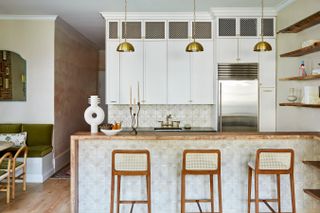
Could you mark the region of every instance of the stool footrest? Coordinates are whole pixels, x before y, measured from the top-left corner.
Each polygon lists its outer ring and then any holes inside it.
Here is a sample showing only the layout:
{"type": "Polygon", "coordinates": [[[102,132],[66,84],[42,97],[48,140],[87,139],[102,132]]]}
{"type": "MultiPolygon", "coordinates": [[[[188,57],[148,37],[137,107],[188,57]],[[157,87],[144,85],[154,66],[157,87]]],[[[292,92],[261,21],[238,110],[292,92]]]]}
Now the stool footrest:
{"type": "Polygon", "coordinates": [[[186,199],[185,201],[186,203],[199,202],[211,202],[211,199],[186,199]]]}
{"type": "MultiPolygon", "coordinates": [[[[278,202],[278,199],[259,199],[259,202],[278,202]]],[[[255,199],[252,199],[249,201],[254,202],[255,202],[255,199]]]]}
{"type": "Polygon", "coordinates": [[[138,204],[144,204],[148,202],[149,201],[141,200],[120,200],[119,203],[122,204],[133,204],[131,203],[138,204]]]}

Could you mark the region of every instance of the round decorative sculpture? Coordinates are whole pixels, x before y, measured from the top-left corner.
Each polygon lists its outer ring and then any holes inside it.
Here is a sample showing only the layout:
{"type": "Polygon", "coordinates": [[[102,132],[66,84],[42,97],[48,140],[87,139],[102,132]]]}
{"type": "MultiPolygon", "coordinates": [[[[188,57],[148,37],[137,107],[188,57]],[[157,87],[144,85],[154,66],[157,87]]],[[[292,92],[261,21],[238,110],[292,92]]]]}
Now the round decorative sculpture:
{"type": "Polygon", "coordinates": [[[100,98],[97,97],[99,96],[90,96],[89,101],[90,106],[85,110],[84,117],[86,122],[90,125],[91,125],[91,133],[97,133],[98,131],[98,125],[102,123],[104,119],[105,115],[105,114],[102,108],[101,109],[98,105],[100,102],[100,98]]]}

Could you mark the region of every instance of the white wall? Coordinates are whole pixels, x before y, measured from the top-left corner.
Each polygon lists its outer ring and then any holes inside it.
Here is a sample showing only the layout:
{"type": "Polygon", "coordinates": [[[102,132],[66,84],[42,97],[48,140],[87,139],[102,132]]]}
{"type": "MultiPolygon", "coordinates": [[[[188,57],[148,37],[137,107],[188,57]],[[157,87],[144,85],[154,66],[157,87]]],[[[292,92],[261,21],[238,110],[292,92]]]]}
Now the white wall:
{"type": "MultiPolygon", "coordinates": [[[[302,60],[305,60],[306,69],[309,70],[316,67],[319,62],[320,64],[320,52],[315,53],[295,58],[280,58],[279,55],[300,48],[303,41],[314,39],[320,39],[320,25],[318,25],[301,32],[292,34],[278,34],[277,45],[278,56],[277,61],[277,72],[278,78],[298,75],[298,68],[302,60]]],[[[278,105],[277,110],[277,131],[320,131],[320,109],[289,107],[281,107],[278,105]]],[[[281,11],[279,13],[277,19],[277,30],[282,29],[320,10],[320,4],[319,0],[297,0],[281,11]]],[[[311,81],[278,81],[277,86],[277,102],[288,102],[287,99],[289,88],[294,88],[299,90],[308,85],[315,86],[320,86],[320,80],[313,80],[311,81]]]]}
{"type": "Polygon", "coordinates": [[[8,50],[13,51],[21,55],[26,60],[27,68],[27,102],[0,102],[0,123],[54,123],[54,21],[53,17],[48,19],[26,20],[14,20],[0,19],[0,27],[1,31],[0,36],[0,50],[8,50]]]}

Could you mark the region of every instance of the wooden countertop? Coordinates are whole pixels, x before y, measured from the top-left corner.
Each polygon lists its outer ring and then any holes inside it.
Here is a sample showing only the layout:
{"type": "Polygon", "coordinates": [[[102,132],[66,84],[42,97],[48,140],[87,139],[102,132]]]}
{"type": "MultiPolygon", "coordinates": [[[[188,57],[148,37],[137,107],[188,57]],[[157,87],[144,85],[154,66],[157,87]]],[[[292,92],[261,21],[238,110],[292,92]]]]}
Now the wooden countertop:
{"type": "Polygon", "coordinates": [[[216,132],[138,132],[138,135],[134,136],[129,134],[129,132],[122,132],[117,135],[113,136],[107,136],[100,132],[96,134],[92,134],[89,132],[77,132],[71,136],[71,140],[84,140],[88,139],[93,140],[236,140],[247,139],[245,140],[256,139],[315,139],[320,141],[320,132],[273,132],[263,133],[241,132],[222,132],[224,133],[216,132]]]}

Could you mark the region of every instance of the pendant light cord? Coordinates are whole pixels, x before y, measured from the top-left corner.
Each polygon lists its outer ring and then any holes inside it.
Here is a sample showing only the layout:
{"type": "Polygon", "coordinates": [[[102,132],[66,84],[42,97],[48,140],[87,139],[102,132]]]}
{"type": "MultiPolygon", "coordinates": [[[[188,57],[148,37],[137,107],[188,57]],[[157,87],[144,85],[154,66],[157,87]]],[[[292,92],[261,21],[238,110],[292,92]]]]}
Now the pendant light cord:
{"type": "Polygon", "coordinates": [[[127,0],[125,0],[125,24],[124,28],[125,32],[124,37],[126,42],[127,36],[127,0]]]}
{"type": "Polygon", "coordinates": [[[264,0],[262,0],[261,3],[261,11],[262,15],[261,20],[261,37],[263,42],[264,40],[264,0]]]}
{"type": "Polygon", "coordinates": [[[193,17],[194,18],[192,30],[192,37],[195,42],[195,30],[196,16],[196,0],[194,0],[193,17]]]}

